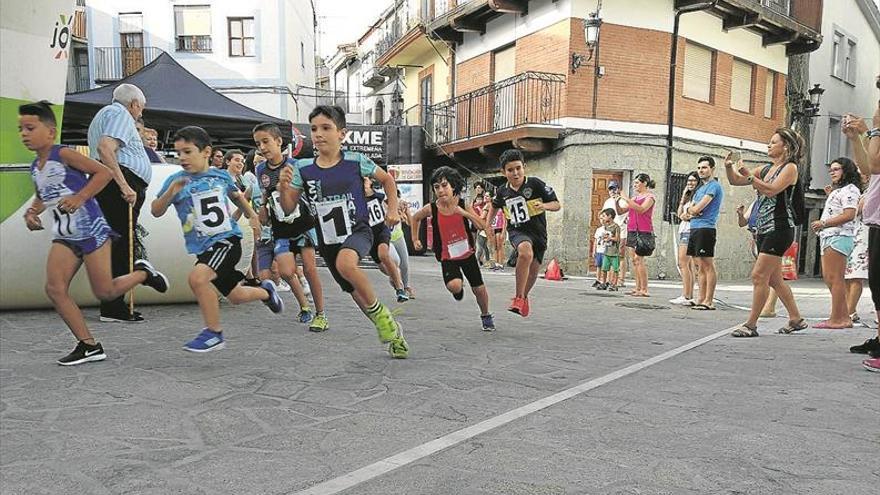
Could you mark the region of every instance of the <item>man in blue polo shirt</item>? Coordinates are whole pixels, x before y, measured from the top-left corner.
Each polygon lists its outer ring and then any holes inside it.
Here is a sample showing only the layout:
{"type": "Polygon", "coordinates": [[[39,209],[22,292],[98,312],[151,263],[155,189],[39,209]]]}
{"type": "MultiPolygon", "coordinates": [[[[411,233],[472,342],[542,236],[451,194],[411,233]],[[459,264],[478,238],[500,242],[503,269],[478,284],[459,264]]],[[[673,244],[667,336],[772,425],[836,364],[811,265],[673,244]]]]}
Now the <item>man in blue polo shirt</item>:
{"type": "Polygon", "coordinates": [[[716,227],[723,198],[723,191],[719,182],[714,178],[715,162],[712,157],[704,156],[698,159],[697,171],[701,182],[694,194],[693,204],[686,212],[690,217],[691,233],[687,248],[687,255],[692,256],[700,271],[699,284],[699,297],[697,303],[691,308],[697,310],[714,310],[714,294],[716,286],[717,276],[714,260],[714,254],[716,242],[716,227]]]}

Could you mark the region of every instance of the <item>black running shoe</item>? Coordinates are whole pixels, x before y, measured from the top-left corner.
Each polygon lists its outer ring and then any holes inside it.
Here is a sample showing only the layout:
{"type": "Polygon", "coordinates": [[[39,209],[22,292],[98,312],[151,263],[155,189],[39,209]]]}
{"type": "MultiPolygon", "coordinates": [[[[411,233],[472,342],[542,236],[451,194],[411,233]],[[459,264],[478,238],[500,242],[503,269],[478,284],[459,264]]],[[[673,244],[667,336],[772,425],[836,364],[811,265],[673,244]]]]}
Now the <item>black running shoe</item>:
{"type": "Polygon", "coordinates": [[[874,337],[867,340],[863,343],[859,345],[853,346],[849,349],[851,353],[868,354],[872,357],[880,357],[880,337],[874,337]]]}
{"type": "Polygon", "coordinates": [[[134,270],[140,270],[147,273],[147,277],[143,284],[152,288],[158,292],[165,293],[169,287],[169,282],[166,276],[162,273],[155,269],[149,261],[141,259],[134,262],[134,270]]]}
{"type": "Polygon", "coordinates": [[[58,360],[57,363],[63,366],[71,366],[94,361],[101,361],[106,359],[106,355],[100,343],[97,343],[93,346],[80,341],[72,352],[58,360]]]}
{"type": "Polygon", "coordinates": [[[143,323],[145,320],[139,312],[135,311],[133,315],[128,313],[114,314],[100,314],[100,322],[115,323],[143,323]]]}

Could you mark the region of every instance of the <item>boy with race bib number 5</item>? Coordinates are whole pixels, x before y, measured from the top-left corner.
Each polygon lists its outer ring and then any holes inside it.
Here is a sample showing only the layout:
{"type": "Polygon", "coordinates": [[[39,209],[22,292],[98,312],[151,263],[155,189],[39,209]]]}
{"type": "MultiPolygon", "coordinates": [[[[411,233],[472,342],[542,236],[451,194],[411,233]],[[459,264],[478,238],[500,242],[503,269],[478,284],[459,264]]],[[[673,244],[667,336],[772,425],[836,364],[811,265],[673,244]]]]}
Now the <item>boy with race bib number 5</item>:
{"type": "Polygon", "coordinates": [[[168,279],[145,260],[135,261],[133,272],[116,278],[112,278],[111,267],[110,239],[117,235],[108,224],[94,196],[112,180],[112,174],[107,167],[66,147],[54,144],[57,128],[56,117],[47,101],[19,106],[19,132],[23,145],[38,154],[31,166],[31,176],[35,186],[36,197],[24,216],[27,228],[32,231],[44,229],[39,216],[47,208],[51,209],[53,222],[53,238],[47,261],[46,278],[46,293],[56,310],[78,341],[74,351],[56,361],[61,365],[68,366],[107,359],[102,346],[93,337],[79,308],[68,293],[70,282],[84,262],[93,294],[103,301],[113,300],[139,284],[147,285],[162,293],[167,291],[168,279]]]}
{"type": "Polygon", "coordinates": [[[182,227],[187,251],[197,256],[197,261],[189,276],[189,284],[199,304],[206,327],[192,340],[185,344],[184,349],[191,352],[204,353],[225,347],[220,321],[219,302],[212,284],[232,305],[261,300],[275,313],[283,311],[283,302],[277,293],[275,285],[271,280],[263,280],[258,288],[239,285],[245,276],[235,268],[241,256],[241,230],[231,218],[229,198],[236,204],[250,221],[251,228],[260,230],[260,223],[249,202],[239,190],[227,171],[209,167],[212,150],[208,133],[200,127],[189,126],[178,130],[173,139],[183,170],[168,177],[151,205],[151,212],[155,218],[163,215],[173,203],[182,227]]]}
{"type": "Polygon", "coordinates": [[[491,218],[499,208],[503,208],[505,215],[508,220],[508,235],[511,245],[517,250],[518,256],[515,275],[516,283],[516,293],[508,310],[527,318],[530,312],[528,295],[535,283],[547,246],[547,231],[545,211],[559,211],[561,206],[553,189],[537,177],[526,177],[523,153],[518,150],[510,149],[502,153],[500,160],[501,170],[508,182],[497,189],[490,208],[489,217],[491,218]]]}
{"type": "Polygon", "coordinates": [[[388,208],[385,217],[385,225],[392,226],[399,222],[397,188],[393,178],[361,153],[341,152],[341,145],[346,133],[345,115],[340,107],[320,105],[309,114],[312,141],[317,152],[316,158],[299,160],[295,169],[286,166],[282,171],[278,187],[284,212],[289,214],[297,205],[303,194],[318,223],[319,250],[331,274],[343,291],[348,292],[359,307],[376,327],[381,343],[389,343],[389,352],[393,358],[407,358],[408,346],[400,327],[387,307],[380,303],[368,278],[358,266],[359,260],[370,252],[373,242],[362,177],[372,177],[381,182],[387,194],[388,208]]]}

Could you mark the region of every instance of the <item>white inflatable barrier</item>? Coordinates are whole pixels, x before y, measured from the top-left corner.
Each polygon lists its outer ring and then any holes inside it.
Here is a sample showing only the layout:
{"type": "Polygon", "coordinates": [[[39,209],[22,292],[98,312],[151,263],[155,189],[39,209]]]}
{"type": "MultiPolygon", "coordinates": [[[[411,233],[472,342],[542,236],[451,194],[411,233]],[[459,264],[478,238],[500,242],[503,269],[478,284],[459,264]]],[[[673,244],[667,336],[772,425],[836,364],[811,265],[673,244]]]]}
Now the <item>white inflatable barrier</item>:
{"type": "MultiPolygon", "coordinates": [[[[23,215],[30,204],[30,200],[0,225],[0,310],[52,307],[44,291],[47,255],[51,244],[51,230],[30,232],[25,226],[23,215]]],[[[186,253],[181,226],[172,205],[162,218],[154,218],[150,212],[150,204],[167,177],[182,169],[176,165],[154,165],[152,180],[146,194],[146,200],[140,214],[139,223],[150,233],[144,241],[150,262],[169,277],[171,289],[162,295],[147,287],[139,286],[135,291],[135,305],[166,303],[195,302],[194,297],[188,285],[187,278],[195,261],[195,256],[186,253]]],[[[98,303],[89,286],[84,265],[72,281],[70,293],[79,306],[94,306],[98,303]]],[[[244,254],[239,269],[247,265],[248,247],[254,241],[243,217],[240,224],[246,237],[242,243],[244,254]]],[[[44,226],[51,226],[51,220],[45,212],[41,219],[44,226]]]]}

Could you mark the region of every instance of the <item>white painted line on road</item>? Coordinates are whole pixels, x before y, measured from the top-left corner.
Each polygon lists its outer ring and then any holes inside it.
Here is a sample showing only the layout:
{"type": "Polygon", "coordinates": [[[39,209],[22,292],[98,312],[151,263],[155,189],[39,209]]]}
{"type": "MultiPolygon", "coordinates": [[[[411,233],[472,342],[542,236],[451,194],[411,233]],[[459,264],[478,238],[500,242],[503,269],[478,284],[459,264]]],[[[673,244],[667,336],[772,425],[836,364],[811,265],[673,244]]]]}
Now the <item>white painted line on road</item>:
{"type": "Polygon", "coordinates": [[[616,380],[627,376],[653,365],[669,359],[730,333],[739,325],[717,332],[638,363],[631,365],[598,378],[593,379],[515,409],[402,452],[359,469],[298,492],[294,495],[332,495],[373,479],[499,427],[616,380]]]}

